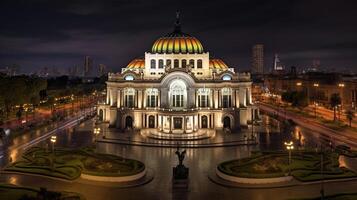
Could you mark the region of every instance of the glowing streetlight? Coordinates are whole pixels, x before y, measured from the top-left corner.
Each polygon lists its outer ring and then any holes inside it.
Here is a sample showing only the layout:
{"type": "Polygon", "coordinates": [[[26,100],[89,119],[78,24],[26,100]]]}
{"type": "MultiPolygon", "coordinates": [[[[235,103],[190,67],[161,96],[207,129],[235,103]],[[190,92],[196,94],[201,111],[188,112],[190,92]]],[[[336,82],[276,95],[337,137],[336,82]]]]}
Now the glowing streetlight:
{"type": "Polygon", "coordinates": [[[101,132],[101,128],[97,127],[99,128],[94,128],[94,131],[93,132],[95,136],[95,141],[97,141],[97,137],[100,133],[101,132]]]}
{"type": "Polygon", "coordinates": [[[289,176],[291,173],[291,166],[290,168],[291,160],[291,151],[294,149],[293,142],[291,141],[287,142],[284,142],[284,146],[285,144],[287,151],[288,149],[289,155],[289,162],[288,160],[289,168],[289,176]]]}
{"type": "Polygon", "coordinates": [[[52,171],[54,167],[54,156],[55,158],[54,146],[56,142],[57,138],[55,135],[52,135],[50,140],[52,144],[52,163],[51,167],[52,171]]]}
{"type": "Polygon", "coordinates": [[[315,87],[319,87],[319,84],[318,83],[314,83],[313,86],[315,87]]]}

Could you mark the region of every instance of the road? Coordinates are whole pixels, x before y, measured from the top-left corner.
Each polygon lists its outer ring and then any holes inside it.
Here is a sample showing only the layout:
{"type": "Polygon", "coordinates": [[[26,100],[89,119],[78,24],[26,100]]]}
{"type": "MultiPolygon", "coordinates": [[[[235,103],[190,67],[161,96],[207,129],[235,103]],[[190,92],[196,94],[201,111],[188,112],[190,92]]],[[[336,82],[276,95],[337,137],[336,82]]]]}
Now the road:
{"type": "Polygon", "coordinates": [[[278,116],[282,118],[291,119],[296,123],[303,127],[313,130],[314,130],[320,134],[324,135],[329,137],[331,141],[339,141],[349,145],[352,148],[356,149],[357,147],[357,135],[355,132],[351,131],[336,131],[325,126],[310,119],[302,117],[297,114],[287,111],[286,110],[282,112],[281,110],[276,107],[266,104],[260,103],[258,104],[257,104],[261,110],[269,113],[278,114],[278,116]]]}

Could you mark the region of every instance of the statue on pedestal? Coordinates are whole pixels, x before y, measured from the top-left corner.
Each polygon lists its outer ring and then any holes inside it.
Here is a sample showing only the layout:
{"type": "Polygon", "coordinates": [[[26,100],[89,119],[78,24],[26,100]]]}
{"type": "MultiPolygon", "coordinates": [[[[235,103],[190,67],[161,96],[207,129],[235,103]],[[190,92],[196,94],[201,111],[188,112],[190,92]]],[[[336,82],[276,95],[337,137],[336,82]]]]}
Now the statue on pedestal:
{"type": "Polygon", "coordinates": [[[177,155],[179,162],[179,164],[175,167],[173,169],[173,178],[176,180],[183,180],[188,179],[189,170],[188,168],[184,166],[183,161],[185,157],[186,153],[186,150],[185,150],[181,152],[180,151],[178,146],[177,149],[175,153],[177,155]]]}

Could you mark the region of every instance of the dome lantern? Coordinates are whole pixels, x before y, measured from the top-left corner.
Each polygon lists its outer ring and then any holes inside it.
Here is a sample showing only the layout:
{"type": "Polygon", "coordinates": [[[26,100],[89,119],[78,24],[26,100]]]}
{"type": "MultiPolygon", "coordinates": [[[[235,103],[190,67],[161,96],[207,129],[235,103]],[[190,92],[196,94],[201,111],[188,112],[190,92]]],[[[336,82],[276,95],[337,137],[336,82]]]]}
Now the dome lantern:
{"type": "Polygon", "coordinates": [[[196,53],[200,54],[204,53],[203,47],[200,41],[196,38],[188,34],[181,32],[180,14],[178,11],[176,14],[176,19],[175,23],[174,30],[173,32],[161,37],[154,42],[151,52],[154,53],[164,54],[162,53],[171,54],[178,54],[180,53],[185,54],[189,53],[193,54],[196,53]]]}

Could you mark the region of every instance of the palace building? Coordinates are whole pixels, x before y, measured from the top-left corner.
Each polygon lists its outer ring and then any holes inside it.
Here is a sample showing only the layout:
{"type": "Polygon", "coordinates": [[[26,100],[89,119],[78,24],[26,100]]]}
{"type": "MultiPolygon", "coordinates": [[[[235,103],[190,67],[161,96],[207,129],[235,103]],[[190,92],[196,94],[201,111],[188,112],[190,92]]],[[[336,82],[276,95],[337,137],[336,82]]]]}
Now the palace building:
{"type": "Polygon", "coordinates": [[[235,72],[234,68],[227,65],[223,60],[210,57],[210,53],[204,50],[202,43],[196,38],[188,34],[182,32],[178,16],[177,15],[174,31],[157,39],[149,52],[145,52],[144,58],[134,58],[121,72],[108,74],[106,102],[98,104],[98,115],[101,121],[108,122],[111,127],[124,130],[129,128],[157,130],[158,133],[166,133],[191,134],[203,129],[212,130],[229,129],[234,132],[248,126],[252,119],[258,117],[258,109],[252,104],[251,89],[251,78],[249,73],[241,73],[235,72]]]}

